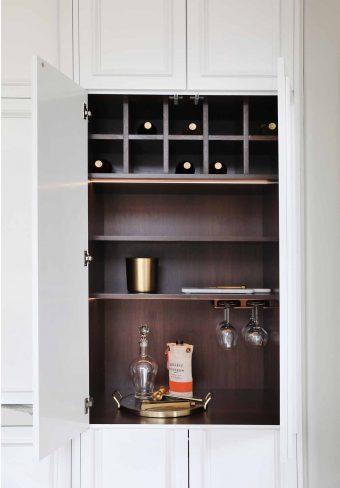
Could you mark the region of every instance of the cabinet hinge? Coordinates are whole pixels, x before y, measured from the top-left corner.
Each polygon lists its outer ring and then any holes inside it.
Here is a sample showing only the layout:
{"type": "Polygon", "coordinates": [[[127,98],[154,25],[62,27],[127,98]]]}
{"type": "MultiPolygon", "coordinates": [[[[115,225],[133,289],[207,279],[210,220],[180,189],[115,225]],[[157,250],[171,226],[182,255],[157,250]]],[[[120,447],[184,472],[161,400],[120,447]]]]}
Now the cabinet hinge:
{"type": "Polygon", "coordinates": [[[83,108],[83,117],[85,120],[90,118],[92,115],[91,111],[89,110],[88,109],[87,105],[88,104],[84,103],[83,108]]]}
{"type": "Polygon", "coordinates": [[[85,413],[86,414],[90,413],[89,412],[89,409],[93,406],[94,402],[92,397],[87,398],[87,396],[84,401],[85,413]]]}
{"type": "Polygon", "coordinates": [[[93,261],[93,255],[92,257],[86,249],[84,252],[84,266],[88,266],[89,263],[93,261]]]}

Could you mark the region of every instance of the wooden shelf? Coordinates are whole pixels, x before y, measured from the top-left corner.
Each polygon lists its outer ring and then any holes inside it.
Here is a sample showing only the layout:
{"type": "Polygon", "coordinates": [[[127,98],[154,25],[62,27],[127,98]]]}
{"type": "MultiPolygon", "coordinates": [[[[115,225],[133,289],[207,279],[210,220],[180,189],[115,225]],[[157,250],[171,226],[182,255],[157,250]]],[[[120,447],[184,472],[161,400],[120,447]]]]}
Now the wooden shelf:
{"type": "Polygon", "coordinates": [[[169,140],[178,141],[202,141],[203,139],[203,135],[179,135],[173,134],[175,135],[169,134],[168,137],[169,140]]]}
{"type": "Polygon", "coordinates": [[[261,185],[268,184],[278,184],[276,175],[233,174],[216,175],[210,174],[201,174],[187,175],[170,173],[166,174],[162,173],[107,173],[88,173],[89,181],[93,183],[123,183],[124,181],[140,183],[168,183],[172,181],[176,183],[208,183],[231,184],[257,184],[261,185]]]}
{"type": "Polygon", "coordinates": [[[276,135],[272,136],[260,135],[249,135],[249,140],[252,141],[278,141],[278,136],[276,135]]]}
{"type": "Polygon", "coordinates": [[[212,301],[216,300],[220,301],[227,300],[238,300],[243,302],[241,306],[245,306],[245,301],[252,300],[279,301],[279,293],[261,294],[260,293],[254,294],[195,294],[173,293],[159,293],[147,294],[139,293],[141,294],[119,293],[90,293],[90,299],[109,300],[178,300],[201,301],[212,301]]]}
{"type": "Polygon", "coordinates": [[[244,136],[242,135],[209,135],[208,138],[209,141],[242,141],[244,140],[244,136]]]}
{"type": "Polygon", "coordinates": [[[138,140],[142,141],[145,140],[150,141],[154,140],[157,141],[165,139],[163,138],[165,137],[161,134],[150,135],[138,134],[129,134],[128,137],[129,140],[138,140]]]}
{"type": "Polygon", "coordinates": [[[123,140],[123,134],[115,134],[97,133],[93,133],[88,136],[90,140],[123,140]]]}
{"type": "Polygon", "coordinates": [[[276,236],[173,236],[175,235],[167,236],[139,236],[133,235],[129,236],[109,235],[94,235],[90,237],[90,241],[119,242],[194,242],[252,242],[256,243],[267,242],[278,242],[279,238],[276,236]]]}

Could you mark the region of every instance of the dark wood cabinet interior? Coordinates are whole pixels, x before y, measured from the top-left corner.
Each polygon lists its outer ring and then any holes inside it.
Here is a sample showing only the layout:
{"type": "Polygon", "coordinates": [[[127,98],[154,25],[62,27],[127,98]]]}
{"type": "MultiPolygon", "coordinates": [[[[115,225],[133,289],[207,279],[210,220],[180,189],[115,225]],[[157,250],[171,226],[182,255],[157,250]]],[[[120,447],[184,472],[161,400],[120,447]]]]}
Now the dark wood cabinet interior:
{"type": "Polygon", "coordinates": [[[238,424],[279,424],[279,265],[278,150],[277,135],[258,134],[260,125],[277,120],[277,97],[206,97],[195,104],[194,98],[184,97],[176,104],[166,96],[91,95],[88,100],[93,114],[89,127],[89,160],[104,158],[110,161],[115,174],[89,174],[89,250],[94,259],[90,266],[89,284],[90,332],[90,393],[94,400],[90,419],[91,423],[154,423],[158,421],[117,412],[110,395],[116,388],[123,393],[133,393],[129,372],[129,364],[138,354],[138,324],[147,323],[151,326],[150,353],[159,364],[157,385],[167,384],[168,378],[164,353],[166,343],[181,340],[194,345],[193,364],[194,389],[198,393],[213,392],[213,399],[206,413],[169,421],[167,423],[238,424]],[[128,294],[126,285],[125,257],[157,257],[159,261],[157,294],[128,294]],[[247,299],[266,300],[267,306],[261,311],[261,321],[269,335],[268,345],[262,349],[252,349],[245,345],[241,331],[250,318],[251,309],[247,304],[247,299]],[[239,334],[237,348],[227,352],[220,349],[214,329],[223,318],[223,310],[215,306],[227,299],[239,299],[241,306],[231,310],[231,320],[239,334]],[[244,285],[257,288],[271,288],[271,293],[255,296],[184,295],[181,287],[204,287],[219,285],[244,285]],[[196,167],[196,175],[173,175],[177,161],[191,160],[196,167]],[[227,175],[208,175],[208,164],[214,160],[222,160],[229,166],[227,175]],[[139,126],[148,119],[157,127],[157,135],[139,135],[139,126]],[[186,135],[185,126],[192,121],[201,129],[194,135],[186,135]]]}

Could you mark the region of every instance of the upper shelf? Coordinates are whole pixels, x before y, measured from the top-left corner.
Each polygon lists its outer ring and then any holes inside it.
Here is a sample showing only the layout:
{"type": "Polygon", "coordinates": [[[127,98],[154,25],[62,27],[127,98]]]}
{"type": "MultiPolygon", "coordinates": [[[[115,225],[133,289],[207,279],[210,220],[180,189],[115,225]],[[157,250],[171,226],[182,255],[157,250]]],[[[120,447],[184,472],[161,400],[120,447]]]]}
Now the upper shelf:
{"type": "Polygon", "coordinates": [[[121,183],[125,181],[132,183],[198,183],[244,185],[256,185],[277,184],[278,180],[277,176],[269,174],[260,175],[256,174],[239,174],[213,175],[197,174],[193,175],[173,174],[169,173],[165,174],[159,173],[136,173],[132,174],[128,173],[89,173],[89,182],[94,183],[121,183]]]}

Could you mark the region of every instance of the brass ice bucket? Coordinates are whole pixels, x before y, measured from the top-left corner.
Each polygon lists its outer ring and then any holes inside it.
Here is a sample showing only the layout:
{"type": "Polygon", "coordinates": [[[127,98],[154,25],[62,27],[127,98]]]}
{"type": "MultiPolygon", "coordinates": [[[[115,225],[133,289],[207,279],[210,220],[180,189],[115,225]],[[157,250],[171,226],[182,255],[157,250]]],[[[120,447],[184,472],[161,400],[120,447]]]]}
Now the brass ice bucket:
{"type": "Polygon", "coordinates": [[[158,258],[126,258],[126,266],[127,284],[127,288],[130,293],[151,293],[156,292],[157,282],[156,283],[157,276],[157,272],[158,258]]]}

